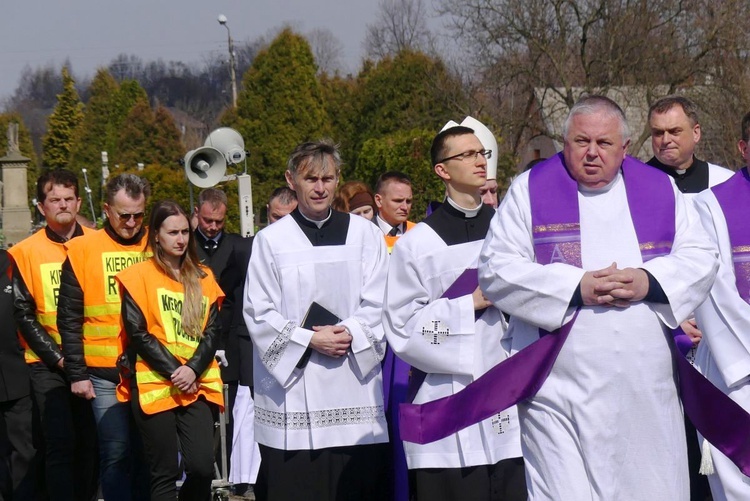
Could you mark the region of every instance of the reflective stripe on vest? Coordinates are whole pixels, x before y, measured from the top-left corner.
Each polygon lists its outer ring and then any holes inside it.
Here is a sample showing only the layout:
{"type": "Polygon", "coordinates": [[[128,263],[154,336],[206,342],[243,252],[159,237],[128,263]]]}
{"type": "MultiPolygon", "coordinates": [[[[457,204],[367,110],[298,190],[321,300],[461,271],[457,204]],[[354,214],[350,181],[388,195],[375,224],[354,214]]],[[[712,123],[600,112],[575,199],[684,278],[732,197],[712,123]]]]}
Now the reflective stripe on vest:
{"type": "MultiPolygon", "coordinates": [[[[174,281],[157,268],[152,259],[133,266],[117,275],[117,279],[128,292],[141,310],[146,321],[146,328],[182,365],[192,357],[202,338],[189,335],[182,328],[182,307],[184,299],[182,284],[174,281]]],[[[151,367],[138,355],[135,366],[135,375],[138,388],[140,406],[144,413],[152,414],[180,406],[186,406],[197,400],[201,396],[223,408],[223,387],[220,370],[216,361],[212,360],[209,366],[196,380],[199,384],[199,391],[194,394],[183,393],[169,380],[150,368],[151,367]]],[[[210,273],[201,281],[202,297],[203,329],[205,327],[211,305],[221,298],[223,294],[210,273]]]]}
{"type": "Polygon", "coordinates": [[[73,241],[67,244],[69,262],[83,292],[83,317],[82,336],[84,360],[88,367],[112,368],[117,366],[117,358],[121,352],[120,342],[118,338],[121,328],[120,321],[121,301],[115,275],[129,266],[147,259],[152,253],[143,252],[146,240],[146,233],[137,244],[124,246],[113,240],[105,230],[101,229],[81,239],[73,241]]]}
{"type": "MultiPolygon", "coordinates": [[[[36,308],[35,312],[37,320],[57,345],[61,346],[61,340],[57,327],[57,301],[60,285],[61,268],[66,256],[66,251],[63,244],[51,241],[46,235],[46,231],[42,229],[7,250],[14,262],[29,292],[34,299],[36,308]]],[[[19,335],[20,340],[25,352],[24,356],[27,363],[41,362],[40,358],[33,352],[23,337],[19,335]]],[[[84,228],[84,234],[90,234],[91,230],[84,228]]]]}

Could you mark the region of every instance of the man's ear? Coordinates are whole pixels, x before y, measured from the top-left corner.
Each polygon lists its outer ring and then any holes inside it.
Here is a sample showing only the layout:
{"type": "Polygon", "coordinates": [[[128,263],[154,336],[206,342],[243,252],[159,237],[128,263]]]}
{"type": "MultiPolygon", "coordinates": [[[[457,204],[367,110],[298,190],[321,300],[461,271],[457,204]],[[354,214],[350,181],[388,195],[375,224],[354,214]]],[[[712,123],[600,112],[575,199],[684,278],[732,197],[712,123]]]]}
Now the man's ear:
{"type": "Polygon", "coordinates": [[[374,196],[374,198],[377,208],[380,209],[382,208],[382,197],[380,194],[376,193],[374,196]]]}
{"type": "Polygon", "coordinates": [[[289,170],[288,170],[286,171],[285,172],[285,177],[288,186],[291,190],[296,191],[294,184],[293,176],[289,170]]]}
{"type": "Polygon", "coordinates": [[[449,181],[451,179],[450,175],[445,167],[444,163],[439,163],[434,166],[434,170],[437,175],[443,180],[445,181],[449,181]]]}

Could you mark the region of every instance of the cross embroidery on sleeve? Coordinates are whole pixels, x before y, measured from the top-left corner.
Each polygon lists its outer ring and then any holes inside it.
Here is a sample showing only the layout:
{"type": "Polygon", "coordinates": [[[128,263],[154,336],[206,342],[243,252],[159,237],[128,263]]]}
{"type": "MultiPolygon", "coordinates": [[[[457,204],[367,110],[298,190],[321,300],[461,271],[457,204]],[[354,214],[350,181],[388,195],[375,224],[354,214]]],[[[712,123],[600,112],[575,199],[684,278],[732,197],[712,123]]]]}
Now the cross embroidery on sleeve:
{"type": "Polygon", "coordinates": [[[449,329],[441,320],[430,320],[423,326],[421,331],[422,335],[426,337],[431,344],[436,345],[441,343],[450,333],[449,329]]]}

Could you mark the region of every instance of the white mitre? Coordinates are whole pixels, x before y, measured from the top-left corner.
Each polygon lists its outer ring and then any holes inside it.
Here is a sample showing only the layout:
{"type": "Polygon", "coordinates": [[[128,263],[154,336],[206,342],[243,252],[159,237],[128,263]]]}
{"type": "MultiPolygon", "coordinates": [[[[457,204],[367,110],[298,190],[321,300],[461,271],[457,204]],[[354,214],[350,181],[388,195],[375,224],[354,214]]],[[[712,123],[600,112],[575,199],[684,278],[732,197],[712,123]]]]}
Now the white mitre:
{"type": "Polygon", "coordinates": [[[487,179],[497,179],[498,146],[497,141],[493,133],[483,124],[476,119],[470,116],[467,116],[460,125],[471,128],[482,144],[485,149],[492,151],[492,156],[487,161],[486,173],[487,179]]]}

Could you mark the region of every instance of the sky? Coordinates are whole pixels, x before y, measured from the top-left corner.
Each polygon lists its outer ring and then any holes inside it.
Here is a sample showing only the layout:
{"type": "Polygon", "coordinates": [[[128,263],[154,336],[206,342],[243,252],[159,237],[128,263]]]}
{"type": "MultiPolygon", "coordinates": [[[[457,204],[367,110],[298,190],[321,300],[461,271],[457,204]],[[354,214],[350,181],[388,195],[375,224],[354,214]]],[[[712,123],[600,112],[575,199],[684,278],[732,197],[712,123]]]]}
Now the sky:
{"type": "Polygon", "coordinates": [[[302,34],[318,28],[328,29],[343,45],[342,63],[346,71],[357,72],[363,55],[362,47],[367,24],[376,20],[379,0],[68,0],[4,0],[0,17],[0,100],[10,96],[18,85],[20,74],[27,65],[34,68],[53,63],[57,69],[67,58],[77,78],[92,77],[98,67],[105,66],[120,53],[138,55],[145,62],[160,59],[167,61],[199,62],[211,57],[227,57],[227,30],[216,21],[219,14],[225,14],[235,43],[240,44],[269,34],[287,23],[302,34]]]}

